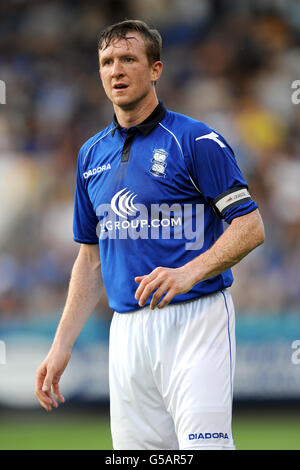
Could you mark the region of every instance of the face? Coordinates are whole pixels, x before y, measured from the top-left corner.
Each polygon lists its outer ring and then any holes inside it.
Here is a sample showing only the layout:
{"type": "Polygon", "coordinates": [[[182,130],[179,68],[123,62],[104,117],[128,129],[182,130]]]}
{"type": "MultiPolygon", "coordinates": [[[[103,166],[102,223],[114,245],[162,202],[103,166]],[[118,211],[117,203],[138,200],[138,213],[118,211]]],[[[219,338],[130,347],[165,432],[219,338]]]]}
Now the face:
{"type": "Polygon", "coordinates": [[[99,51],[99,55],[100,75],[105,92],[114,105],[123,109],[133,109],[147,97],[152,93],[155,95],[153,83],[159,78],[162,69],[162,65],[160,61],[149,64],[143,38],[139,33],[133,32],[127,34],[127,40],[123,39],[112,41],[108,47],[99,51]]]}

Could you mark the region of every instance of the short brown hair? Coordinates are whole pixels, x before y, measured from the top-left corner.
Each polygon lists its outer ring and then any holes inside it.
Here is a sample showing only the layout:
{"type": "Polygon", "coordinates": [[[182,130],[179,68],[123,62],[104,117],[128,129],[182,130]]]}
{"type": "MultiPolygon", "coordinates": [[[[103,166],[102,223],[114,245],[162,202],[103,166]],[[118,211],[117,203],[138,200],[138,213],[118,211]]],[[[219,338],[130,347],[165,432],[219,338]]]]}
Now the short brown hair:
{"type": "Polygon", "coordinates": [[[126,39],[127,32],[136,32],[140,33],[143,38],[145,43],[146,53],[148,60],[150,64],[156,61],[160,61],[162,44],[161,34],[155,29],[151,29],[146,23],[140,20],[127,20],[114,24],[110,26],[101,32],[98,43],[98,50],[104,49],[109,46],[113,39],[126,39]]]}

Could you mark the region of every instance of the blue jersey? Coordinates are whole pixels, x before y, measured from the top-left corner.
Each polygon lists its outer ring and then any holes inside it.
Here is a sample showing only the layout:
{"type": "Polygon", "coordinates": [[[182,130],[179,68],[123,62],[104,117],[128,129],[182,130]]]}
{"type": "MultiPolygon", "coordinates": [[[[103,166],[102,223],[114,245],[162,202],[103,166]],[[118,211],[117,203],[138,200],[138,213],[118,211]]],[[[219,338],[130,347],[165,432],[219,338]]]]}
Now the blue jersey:
{"type": "MultiPolygon", "coordinates": [[[[160,102],[153,112],[143,123],[128,129],[120,127],[116,119],[105,129],[90,139],[81,147],[78,158],[74,213],[74,241],[86,244],[99,244],[102,275],[110,306],[115,311],[123,313],[141,308],[134,297],[138,285],[133,278],[149,273],[158,266],[175,268],[182,266],[211,247],[224,231],[222,219],[230,224],[233,218],[249,213],[258,207],[249,194],[247,184],[237,164],[233,151],[223,137],[204,123],[166,109],[160,102]]],[[[234,280],[230,269],[221,274],[196,284],[189,292],[175,296],[171,303],[187,301],[229,287],[234,280]]]]}

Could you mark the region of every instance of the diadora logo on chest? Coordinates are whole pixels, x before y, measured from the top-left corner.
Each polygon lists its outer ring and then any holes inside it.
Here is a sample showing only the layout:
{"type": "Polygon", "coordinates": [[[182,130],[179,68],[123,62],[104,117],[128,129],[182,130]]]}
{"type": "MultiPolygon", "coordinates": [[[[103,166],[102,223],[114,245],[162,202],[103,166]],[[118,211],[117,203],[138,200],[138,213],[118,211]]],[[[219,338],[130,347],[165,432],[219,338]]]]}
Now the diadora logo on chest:
{"type": "Polygon", "coordinates": [[[99,166],[88,171],[83,173],[84,180],[91,176],[102,173],[103,172],[111,169],[111,167],[110,163],[109,163],[101,166],[99,166]]]}
{"type": "Polygon", "coordinates": [[[161,177],[165,178],[166,174],[165,171],[166,165],[167,167],[166,160],[169,154],[163,149],[154,149],[153,154],[153,156],[151,162],[153,163],[151,168],[150,169],[151,174],[152,174],[157,177],[161,177]]]}

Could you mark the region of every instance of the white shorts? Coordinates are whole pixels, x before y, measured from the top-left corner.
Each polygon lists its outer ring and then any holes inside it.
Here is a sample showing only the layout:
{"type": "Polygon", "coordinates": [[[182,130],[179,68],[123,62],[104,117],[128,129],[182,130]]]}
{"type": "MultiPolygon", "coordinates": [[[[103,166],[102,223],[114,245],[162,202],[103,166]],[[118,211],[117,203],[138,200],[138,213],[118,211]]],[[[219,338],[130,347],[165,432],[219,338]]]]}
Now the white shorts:
{"type": "Polygon", "coordinates": [[[233,380],[235,364],[235,318],[233,302],[229,291],[225,290],[189,302],[169,305],[161,309],[151,310],[147,307],[130,313],[120,314],[115,311],[110,330],[110,363],[109,367],[111,430],[114,450],[235,449],[231,428],[233,380]]]}

